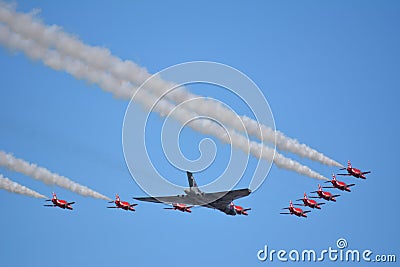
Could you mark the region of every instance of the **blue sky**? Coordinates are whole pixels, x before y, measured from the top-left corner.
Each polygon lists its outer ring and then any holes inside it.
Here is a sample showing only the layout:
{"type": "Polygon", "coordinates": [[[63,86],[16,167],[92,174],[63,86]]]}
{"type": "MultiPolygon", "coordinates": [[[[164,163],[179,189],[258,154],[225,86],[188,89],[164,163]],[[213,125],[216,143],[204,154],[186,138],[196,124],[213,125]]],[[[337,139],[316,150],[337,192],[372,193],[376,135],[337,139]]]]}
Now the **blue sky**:
{"type": "MultiPolygon", "coordinates": [[[[337,238],[345,237],[351,249],[369,249],[378,254],[400,254],[398,243],[399,233],[396,212],[398,180],[397,167],[399,145],[398,100],[400,52],[399,18],[400,4],[396,1],[259,1],[251,4],[224,2],[185,3],[177,1],[161,3],[122,1],[117,3],[88,1],[78,3],[46,1],[18,2],[18,10],[24,13],[39,7],[41,17],[46,24],[56,24],[90,45],[104,46],[120,58],[133,61],[154,73],[172,65],[192,60],[210,60],[230,65],[248,75],[262,90],[272,109],[277,129],[324,153],[343,164],[350,159],[355,167],[372,171],[367,180],[342,179],[356,184],[352,193],[343,193],[337,202],[324,205],[322,211],[313,211],[307,220],[278,214],[290,199],[300,198],[304,192],[314,191],[319,181],[273,166],[264,184],[250,196],[235,203],[252,209],[248,217],[240,216],[230,217],[213,210],[197,207],[191,215],[163,210],[163,205],[140,203],[135,214],[106,209],[107,203],[101,200],[86,198],[60,188],[46,185],[19,174],[0,168],[0,173],[47,196],[56,191],[60,198],[78,202],[72,212],[42,207],[43,201],[0,191],[1,264],[17,266],[66,266],[87,264],[92,265],[146,266],[188,264],[194,266],[213,265],[250,266],[272,264],[257,261],[256,253],[266,245],[273,250],[310,249],[321,250],[335,246],[337,238]]],[[[81,183],[110,197],[117,193],[125,200],[145,194],[131,177],[124,161],[121,138],[123,118],[129,102],[114,98],[97,87],[32,61],[21,53],[13,53],[0,46],[0,122],[0,148],[81,183]]],[[[217,141],[221,160],[204,172],[195,174],[199,184],[219,174],[227,154],[225,146],[217,141]]],[[[200,134],[189,131],[184,137],[195,141],[182,144],[182,150],[190,157],[196,157],[200,134]]],[[[327,176],[338,169],[286,154],[327,176]]],[[[160,167],[186,182],[185,174],[171,168],[163,156],[157,154],[160,167]]],[[[227,101],[232,99],[216,92],[213,96],[227,101]]],[[[193,92],[202,94],[201,86],[193,86],[193,92]]],[[[326,261],[327,267],[346,264],[326,261]]]]}

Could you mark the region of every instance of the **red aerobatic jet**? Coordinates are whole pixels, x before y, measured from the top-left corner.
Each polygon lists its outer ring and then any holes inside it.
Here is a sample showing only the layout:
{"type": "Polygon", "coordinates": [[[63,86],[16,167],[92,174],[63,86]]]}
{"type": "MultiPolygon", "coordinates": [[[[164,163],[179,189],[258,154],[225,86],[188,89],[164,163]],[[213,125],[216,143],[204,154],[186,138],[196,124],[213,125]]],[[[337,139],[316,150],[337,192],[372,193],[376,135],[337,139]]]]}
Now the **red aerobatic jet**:
{"type": "Polygon", "coordinates": [[[116,198],[115,201],[111,201],[108,203],[115,203],[116,206],[106,207],[109,208],[118,208],[123,209],[129,211],[135,211],[134,205],[135,206],[138,204],[130,204],[129,202],[121,201],[119,196],[120,195],[116,194],[116,198]]]}
{"type": "Polygon", "coordinates": [[[53,204],[44,205],[44,206],[49,207],[59,207],[63,209],[66,209],[73,210],[72,206],[70,206],[76,202],[68,202],[64,200],[57,199],[57,197],[55,193],[53,191],[53,198],[51,199],[45,200],[47,201],[51,201],[53,204]]]}
{"type": "Polygon", "coordinates": [[[295,215],[299,217],[307,217],[307,215],[306,213],[310,212],[310,210],[304,211],[300,208],[295,208],[293,205],[291,199],[290,202],[290,206],[286,208],[282,208],[284,209],[288,209],[290,211],[285,213],[283,212],[279,213],[282,214],[286,214],[295,215]]]}
{"type": "Polygon", "coordinates": [[[333,185],[331,186],[326,186],[322,188],[336,188],[343,191],[351,192],[350,187],[356,185],[354,184],[347,184],[344,182],[336,180],[336,178],[335,174],[332,175],[332,179],[331,181],[327,181],[324,183],[330,183],[333,185]]]}
{"type": "Polygon", "coordinates": [[[316,193],[319,195],[317,196],[313,196],[309,198],[322,198],[328,201],[331,201],[336,202],[335,196],[336,197],[341,196],[339,195],[332,195],[330,192],[322,191],[322,188],[319,183],[318,186],[318,190],[316,191],[310,192],[312,193],[316,193]]]}
{"type": "Polygon", "coordinates": [[[366,178],[365,174],[372,173],[369,171],[365,172],[361,172],[359,169],[355,168],[352,167],[350,160],[348,160],[348,164],[347,168],[343,168],[339,170],[347,170],[348,173],[346,174],[338,174],[336,175],[349,176],[353,176],[357,178],[366,179],[366,178]]]}
{"type": "Polygon", "coordinates": [[[186,204],[178,203],[171,203],[172,207],[165,208],[163,209],[174,210],[178,210],[182,212],[186,212],[190,213],[193,212],[189,209],[193,207],[194,206],[187,206],[186,204]]]}
{"type": "Polygon", "coordinates": [[[250,210],[251,210],[251,208],[247,208],[245,209],[241,206],[236,205],[235,206],[233,202],[230,203],[230,208],[234,210],[235,213],[239,215],[243,215],[247,216],[248,215],[247,211],[250,210]]]}
{"type": "Polygon", "coordinates": [[[326,204],[324,203],[319,203],[316,201],[308,198],[306,193],[304,193],[304,195],[303,199],[299,199],[295,201],[303,201],[303,204],[293,204],[295,205],[302,206],[306,206],[312,208],[321,209],[320,205],[326,204]]]}

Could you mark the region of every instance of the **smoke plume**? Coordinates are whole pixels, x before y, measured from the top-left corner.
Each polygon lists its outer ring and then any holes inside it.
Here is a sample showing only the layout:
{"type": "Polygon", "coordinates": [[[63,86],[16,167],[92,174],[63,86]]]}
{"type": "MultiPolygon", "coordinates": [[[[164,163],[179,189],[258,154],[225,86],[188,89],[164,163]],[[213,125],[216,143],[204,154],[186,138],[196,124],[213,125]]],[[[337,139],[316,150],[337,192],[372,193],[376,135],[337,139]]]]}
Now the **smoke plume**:
{"type": "Polygon", "coordinates": [[[50,185],[56,185],[81,195],[100,199],[109,200],[109,198],[87,187],[74,182],[68,178],[51,172],[47,169],[28,162],[24,160],[15,157],[11,154],[7,153],[3,151],[0,151],[0,166],[6,167],[7,169],[24,174],[25,175],[50,185]]]}
{"type": "Polygon", "coordinates": [[[45,198],[47,197],[43,195],[30,189],[11,180],[7,178],[0,174],[0,188],[8,191],[11,192],[19,194],[37,198],[45,198]]]}
{"type": "MultiPolygon", "coordinates": [[[[59,27],[55,25],[49,26],[45,25],[31,14],[25,14],[16,12],[12,6],[4,4],[0,8],[0,21],[8,25],[12,31],[19,34],[25,39],[34,41],[44,49],[53,49],[58,51],[61,55],[73,58],[91,66],[91,68],[107,72],[123,82],[124,81],[129,82],[135,85],[140,85],[152,75],[146,69],[130,61],[124,61],[117,57],[112,55],[108,49],[86,45],[77,38],[66,33],[59,27]]],[[[211,117],[220,121],[223,125],[231,127],[238,131],[247,131],[247,134],[257,137],[260,141],[273,143],[276,142],[276,147],[280,150],[287,151],[327,165],[343,167],[342,165],[314,149],[292,138],[285,136],[282,132],[276,131],[269,127],[258,123],[257,121],[245,116],[240,117],[244,126],[236,120],[237,115],[214,100],[201,98],[202,104],[188,105],[187,108],[191,109],[198,114],[211,117]],[[207,106],[206,110],[203,106],[207,106]]],[[[191,99],[199,98],[199,96],[191,93],[182,86],[166,94],[166,88],[172,88],[171,83],[160,79],[152,79],[152,82],[148,85],[146,89],[151,91],[157,96],[165,95],[166,98],[178,104],[191,99]]],[[[120,97],[131,98],[132,91],[122,95],[115,94],[120,97]]]]}
{"type": "MultiPolygon", "coordinates": [[[[128,99],[135,93],[135,100],[139,101],[145,108],[150,109],[157,101],[161,92],[160,90],[143,90],[137,91],[137,87],[132,82],[138,83],[145,80],[150,75],[145,70],[130,62],[123,62],[119,59],[110,55],[109,50],[85,45],[78,40],[64,33],[56,26],[47,27],[35,20],[29,15],[22,14],[19,20],[14,21],[12,17],[18,17],[18,13],[0,6],[0,20],[8,26],[0,26],[0,42],[12,49],[24,51],[31,59],[40,60],[49,67],[58,70],[64,70],[79,79],[84,79],[92,83],[96,83],[104,90],[112,93],[116,96],[128,99]],[[37,35],[43,37],[38,39],[37,35]],[[7,12],[12,12],[10,16],[7,12]],[[33,24],[32,28],[28,27],[33,24]]],[[[229,140],[232,145],[257,157],[271,161],[273,157],[272,149],[264,145],[250,140],[230,129],[229,134],[236,137],[229,140]]],[[[278,142],[277,147],[294,152],[302,156],[307,156],[329,165],[339,165],[316,151],[294,140],[286,138],[283,134],[278,132],[277,137],[278,142]]],[[[322,179],[327,179],[303,165],[276,153],[274,163],[279,167],[295,171],[313,178],[322,179]]],[[[274,131],[268,127],[261,125],[247,117],[241,117],[246,129],[249,133],[259,137],[265,135],[267,141],[275,140],[274,131]],[[254,129],[261,129],[263,134],[254,129]]],[[[189,126],[200,132],[211,134],[227,143],[226,132],[221,133],[217,124],[213,127],[204,127],[204,120],[195,120],[189,126]]],[[[208,114],[230,124],[234,120],[228,119],[234,115],[224,112],[210,112],[205,110],[220,110],[211,100],[209,106],[214,107],[197,111],[203,115],[208,114]]],[[[176,119],[184,124],[188,119],[200,115],[194,111],[180,108],[171,113],[176,119]]],[[[163,116],[170,113],[176,106],[171,102],[161,98],[154,109],[163,116]]],[[[195,95],[181,89],[170,93],[175,103],[184,101],[195,95]]],[[[148,88],[162,88],[157,82],[148,88]]],[[[235,130],[244,128],[233,125],[235,130]]],[[[201,108],[204,105],[193,105],[201,108]]],[[[164,83],[158,79],[159,84],[164,83]]]]}

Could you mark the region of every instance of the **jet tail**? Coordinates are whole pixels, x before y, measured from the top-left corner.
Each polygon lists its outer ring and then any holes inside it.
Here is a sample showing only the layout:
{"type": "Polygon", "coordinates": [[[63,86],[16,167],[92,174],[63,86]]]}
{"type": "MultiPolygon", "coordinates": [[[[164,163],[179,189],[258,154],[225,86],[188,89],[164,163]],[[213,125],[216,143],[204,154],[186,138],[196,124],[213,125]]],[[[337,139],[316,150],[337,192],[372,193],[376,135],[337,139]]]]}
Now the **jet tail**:
{"type": "Polygon", "coordinates": [[[338,170],[342,170],[351,169],[352,167],[350,160],[348,160],[347,164],[347,168],[341,168],[338,170]]]}
{"type": "Polygon", "coordinates": [[[196,182],[192,173],[188,171],[187,170],[187,175],[190,189],[184,191],[187,193],[189,193],[189,192],[197,194],[203,194],[198,187],[197,183],[196,182]]]}
{"type": "Polygon", "coordinates": [[[192,173],[188,171],[187,170],[187,174],[189,186],[191,188],[198,188],[197,184],[192,173]]]}

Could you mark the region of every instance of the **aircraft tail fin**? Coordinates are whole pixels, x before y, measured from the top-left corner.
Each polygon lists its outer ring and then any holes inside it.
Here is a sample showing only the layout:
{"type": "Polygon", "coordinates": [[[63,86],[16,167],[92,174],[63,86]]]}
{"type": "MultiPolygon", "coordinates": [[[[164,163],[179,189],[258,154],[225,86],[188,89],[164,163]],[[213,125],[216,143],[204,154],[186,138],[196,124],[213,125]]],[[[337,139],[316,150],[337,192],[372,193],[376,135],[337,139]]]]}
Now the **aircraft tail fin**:
{"type": "Polygon", "coordinates": [[[187,170],[187,175],[190,188],[198,188],[197,184],[192,173],[188,171],[187,170]]]}

